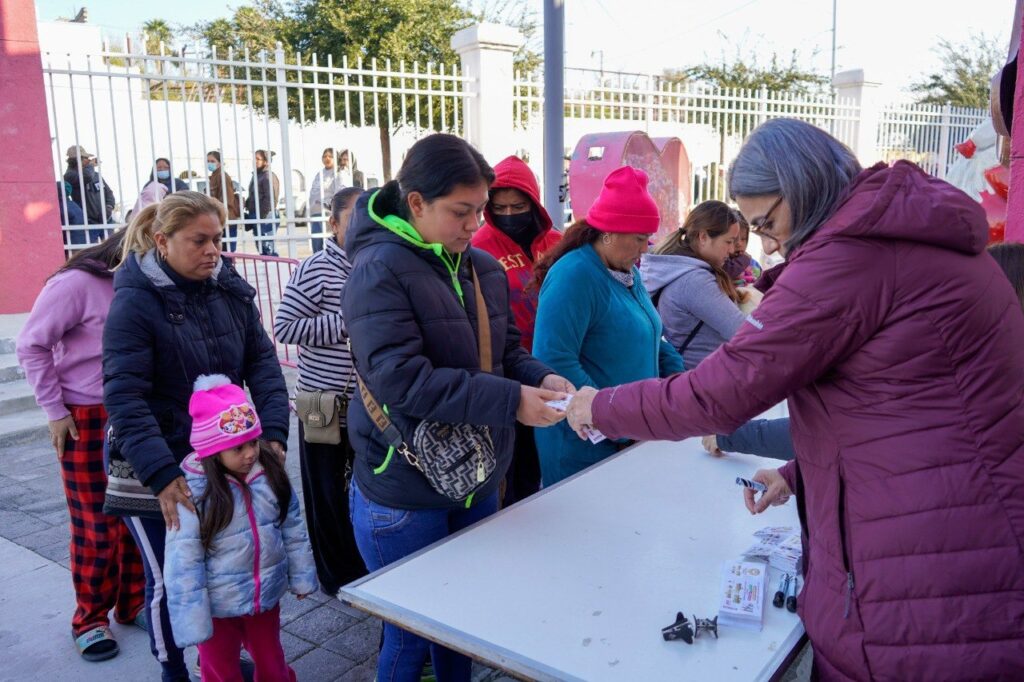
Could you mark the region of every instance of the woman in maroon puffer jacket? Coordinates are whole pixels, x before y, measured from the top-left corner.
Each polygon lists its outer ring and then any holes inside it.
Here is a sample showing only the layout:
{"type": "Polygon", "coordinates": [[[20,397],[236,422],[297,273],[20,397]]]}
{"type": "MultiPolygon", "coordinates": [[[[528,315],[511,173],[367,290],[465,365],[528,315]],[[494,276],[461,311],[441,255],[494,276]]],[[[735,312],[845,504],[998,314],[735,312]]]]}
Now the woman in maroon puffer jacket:
{"type": "Polygon", "coordinates": [[[749,137],[730,171],[730,191],[769,251],[780,249],[788,261],[761,304],[733,338],[689,373],[602,390],[581,389],[568,412],[573,428],[592,425],[611,438],[677,439],[709,433],[727,433],[788,396],[797,460],[754,477],[770,486],[758,501],[748,494],[747,505],[755,513],[795,495],[804,529],[808,562],[800,612],[815,651],[814,668],[822,679],[983,680],[1024,679],[1024,317],[1010,284],[986,251],[987,225],[983,210],[966,195],[905,161],[861,171],[851,151],[822,131],[799,121],[780,119],[764,124],[749,137]]]}

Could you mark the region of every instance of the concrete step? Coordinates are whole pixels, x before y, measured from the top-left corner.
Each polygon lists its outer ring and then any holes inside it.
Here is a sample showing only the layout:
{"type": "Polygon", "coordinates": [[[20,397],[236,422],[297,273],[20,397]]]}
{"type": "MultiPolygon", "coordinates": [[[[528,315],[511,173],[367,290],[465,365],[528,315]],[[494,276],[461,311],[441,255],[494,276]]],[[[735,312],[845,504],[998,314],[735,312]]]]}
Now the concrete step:
{"type": "Polygon", "coordinates": [[[0,353],[0,384],[15,381],[19,381],[25,379],[25,374],[18,362],[16,355],[13,353],[0,353]]]}
{"type": "Polygon", "coordinates": [[[8,338],[0,338],[0,353],[5,354],[13,354],[15,351],[15,338],[12,337],[8,338]]]}
{"type": "Polygon", "coordinates": [[[0,383],[0,416],[33,408],[37,406],[34,394],[31,388],[25,380],[0,383]]]}
{"type": "Polygon", "coordinates": [[[0,450],[17,445],[34,442],[48,442],[49,438],[48,419],[41,408],[36,407],[12,412],[0,411],[0,450]]]}

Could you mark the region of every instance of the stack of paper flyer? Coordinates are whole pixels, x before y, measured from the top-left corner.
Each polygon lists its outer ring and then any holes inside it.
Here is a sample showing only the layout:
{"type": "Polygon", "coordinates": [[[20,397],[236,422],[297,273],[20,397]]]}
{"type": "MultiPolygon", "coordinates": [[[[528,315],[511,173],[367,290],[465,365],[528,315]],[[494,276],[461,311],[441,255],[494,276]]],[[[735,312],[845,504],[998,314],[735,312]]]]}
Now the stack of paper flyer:
{"type": "Polygon", "coordinates": [[[746,559],[768,562],[771,566],[789,574],[798,574],[801,570],[802,546],[800,533],[798,529],[787,527],[767,527],[755,533],[756,542],[742,554],[746,559]]]}
{"type": "Polygon", "coordinates": [[[764,562],[737,560],[725,562],[722,569],[721,598],[718,618],[721,625],[760,631],[763,626],[763,615],[767,581],[768,567],[764,562]]]}
{"type": "Polygon", "coordinates": [[[801,573],[802,545],[800,533],[796,533],[788,537],[773,550],[769,557],[769,565],[788,574],[795,575],[801,573]]]}

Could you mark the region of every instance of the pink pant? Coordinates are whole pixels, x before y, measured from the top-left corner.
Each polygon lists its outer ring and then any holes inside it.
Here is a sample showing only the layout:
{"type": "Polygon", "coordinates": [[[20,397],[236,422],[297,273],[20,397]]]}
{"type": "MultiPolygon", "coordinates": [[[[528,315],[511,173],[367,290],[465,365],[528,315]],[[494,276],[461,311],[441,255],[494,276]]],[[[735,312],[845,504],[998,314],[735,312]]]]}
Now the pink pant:
{"type": "Polygon", "coordinates": [[[255,663],[255,682],[296,682],[296,674],[287,664],[280,641],[280,607],[276,605],[273,609],[259,614],[232,618],[213,618],[213,636],[205,642],[198,645],[202,682],[242,682],[239,660],[240,649],[244,646],[255,663]]]}

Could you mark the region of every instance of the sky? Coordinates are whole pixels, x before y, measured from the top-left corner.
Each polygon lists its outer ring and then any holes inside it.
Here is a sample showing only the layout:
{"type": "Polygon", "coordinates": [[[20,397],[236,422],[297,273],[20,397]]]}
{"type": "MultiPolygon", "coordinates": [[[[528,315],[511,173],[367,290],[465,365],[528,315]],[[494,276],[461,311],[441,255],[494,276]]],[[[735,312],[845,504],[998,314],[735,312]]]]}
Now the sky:
{"type": "MultiPolygon", "coordinates": [[[[800,63],[827,75],[831,71],[832,1],[822,0],[565,0],[566,32],[566,66],[598,69],[603,61],[604,69],[658,74],[666,68],[682,67],[737,54],[754,55],[764,63],[774,51],[787,58],[796,48],[800,63]]],[[[1013,0],[844,0],[837,0],[837,70],[863,68],[868,79],[880,83],[892,94],[904,92],[908,85],[941,65],[932,49],[941,37],[959,42],[978,32],[1006,42],[1013,15],[1013,0]]],[[[227,15],[244,0],[92,0],[84,3],[67,0],[35,0],[40,21],[73,15],[82,4],[89,8],[89,20],[116,35],[136,31],[144,20],[156,17],[186,25],[227,15]]],[[[543,0],[526,0],[541,19],[543,0]]]]}

